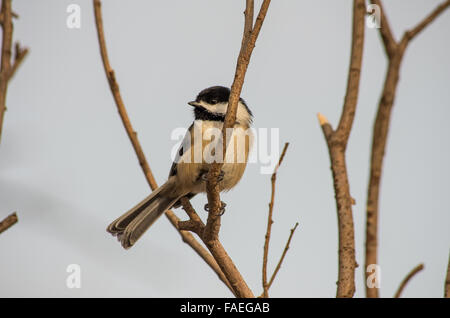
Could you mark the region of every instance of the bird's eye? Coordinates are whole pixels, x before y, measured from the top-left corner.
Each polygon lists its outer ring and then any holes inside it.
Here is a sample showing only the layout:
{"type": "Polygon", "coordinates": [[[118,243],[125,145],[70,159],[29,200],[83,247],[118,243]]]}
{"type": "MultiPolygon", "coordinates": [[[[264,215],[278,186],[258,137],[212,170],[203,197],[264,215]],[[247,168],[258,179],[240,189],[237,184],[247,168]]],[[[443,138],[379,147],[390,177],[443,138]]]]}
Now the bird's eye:
{"type": "Polygon", "coordinates": [[[216,99],[214,99],[212,100],[211,101],[212,104],[217,104],[218,102],[218,100],[216,99]]]}

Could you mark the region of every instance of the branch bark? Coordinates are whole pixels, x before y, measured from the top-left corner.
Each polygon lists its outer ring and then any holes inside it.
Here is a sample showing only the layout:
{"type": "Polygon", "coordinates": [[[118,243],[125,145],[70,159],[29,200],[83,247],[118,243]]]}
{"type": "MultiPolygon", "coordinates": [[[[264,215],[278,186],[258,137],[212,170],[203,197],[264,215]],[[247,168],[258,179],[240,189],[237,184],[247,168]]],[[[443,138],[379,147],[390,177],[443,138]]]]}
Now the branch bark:
{"type": "Polygon", "coordinates": [[[6,108],[6,97],[8,85],[8,75],[10,70],[11,64],[11,57],[12,37],[13,27],[12,23],[11,6],[11,0],[3,0],[1,5],[1,9],[0,13],[1,17],[1,24],[3,32],[2,39],[2,49],[0,67],[0,141],[1,137],[4,115],[6,108]]]}
{"type": "MultiPolygon", "coordinates": [[[[103,26],[100,0],[93,0],[95,18],[100,50],[104,68],[109,85],[122,122],[135,152],[142,170],[151,189],[155,190],[158,186],[142,149],[136,133],[133,128],[122,99],[117,81],[113,70],[110,65],[107,52],[103,26]]],[[[179,229],[178,226],[180,219],[170,210],[165,213],[169,221],[178,231],[183,241],[193,249],[208,265],[218,276],[221,281],[228,287],[233,294],[235,294],[234,288],[230,284],[214,258],[195,238],[191,233],[179,229]]],[[[192,207],[183,207],[191,212],[192,207]]]]}
{"type": "MultiPolygon", "coordinates": [[[[404,54],[407,47],[411,40],[415,38],[422,30],[436,19],[444,10],[450,6],[450,0],[443,2],[415,27],[410,31],[406,31],[400,41],[395,40],[389,27],[389,23],[380,0],[371,0],[371,3],[381,6],[381,22],[380,35],[384,45],[388,60],[388,67],[385,78],[384,85],[378,108],[373,130],[370,166],[370,174],[368,188],[366,215],[365,269],[372,264],[377,264],[378,234],[379,198],[383,163],[390,121],[400,74],[400,69],[404,54]]],[[[378,288],[370,288],[366,284],[366,296],[370,298],[380,297],[378,288]]],[[[366,282],[370,273],[364,271],[366,282]]]]}
{"type": "Polygon", "coordinates": [[[399,298],[401,295],[404,289],[410,280],[418,273],[424,269],[424,265],[422,264],[420,264],[414,268],[404,279],[401,283],[397,291],[394,296],[394,298],[399,298]]]}
{"type": "Polygon", "coordinates": [[[319,121],[327,143],[331,163],[338,216],[339,242],[339,273],[337,285],[337,297],[353,297],[355,290],[355,283],[354,278],[357,265],[355,257],[354,225],[352,211],[352,205],[354,201],[351,197],[346,166],[345,153],[356,110],[360,79],[364,41],[365,15],[366,9],[364,0],[354,0],[353,5],[353,23],[351,56],[345,100],[338,128],[334,131],[327,119],[322,114],[318,114],[319,121]]]}
{"type": "Polygon", "coordinates": [[[0,223],[0,234],[8,229],[16,223],[18,222],[18,218],[16,212],[14,212],[8,216],[2,221],[0,223]]]}
{"type": "Polygon", "coordinates": [[[13,27],[12,18],[15,15],[12,10],[11,0],[3,0],[1,4],[0,19],[0,23],[3,31],[2,36],[1,63],[0,61],[0,140],[1,140],[4,117],[6,110],[6,98],[8,85],[9,81],[16,71],[28,52],[28,49],[21,49],[17,43],[16,46],[16,54],[12,67],[11,64],[12,40],[13,27]]]}

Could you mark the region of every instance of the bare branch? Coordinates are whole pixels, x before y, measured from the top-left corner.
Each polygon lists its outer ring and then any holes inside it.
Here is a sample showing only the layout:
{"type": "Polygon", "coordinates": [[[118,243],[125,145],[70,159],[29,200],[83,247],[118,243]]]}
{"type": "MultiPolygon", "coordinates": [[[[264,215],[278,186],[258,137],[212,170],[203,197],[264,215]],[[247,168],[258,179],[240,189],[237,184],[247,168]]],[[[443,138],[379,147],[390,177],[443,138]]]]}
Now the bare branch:
{"type": "Polygon", "coordinates": [[[241,46],[241,50],[244,49],[253,29],[254,11],[254,0],[246,0],[246,9],[244,13],[245,17],[244,31],[241,46]]]}
{"type": "Polygon", "coordinates": [[[360,78],[364,43],[365,9],[365,5],[364,1],[356,1],[354,4],[354,19],[352,35],[352,46],[348,76],[347,87],[343,108],[338,127],[336,131],[336,138],[345,142],[345,148],[350,134],[355,114],[359,90],[360,78]],[[364,11],[364,16],[361,16],[363,9],[364,11]]]}
{"type": "Polygon", "coordinates": [[[270,240],[271,234],[271,229],[273,222],[273,217],[272,219],[273,211],[275,194],[276,178],[277,172],[283,160],[288,147],[290,143],[285,143],[283,150],[280,157],[277,165],[275,168],[271,178],[271,199],[269,205],[269,209],[267,227],[265,238],[264,250],[263,255],[262,281],[263,293],[263,297],[266,298],[268,297],[268,292],[269,286],[267,282],[267,267],[269,247],[270,240]]]}
{"type": "MultiPolygon", "coordinates": [[[[378,225],[379,205],[380,185],[382,174],[382,170],[390,123],[390,121],[400,74],[400,69],[405,50],[412,39],[417,35],[446,9],[450,6],[450,0],[440,5],[420,23],[410,31],[406,31],[400,42],[393,45],[388,56],[389,62],[388,67],[373,129],[369,180],[367,200],[366,235],[365,268],[371,264],[377,264],[378,234],[378,225]]],[[[366,285],[366,295],[370,298],[374,298],[379,297],[378,288],[370,288],[366,285]]],[[[385,15],[382,15],[381,30],[383,41],[386,46],[383,34],[389,24],[385,15]]],[[[381,1],[371,1],[376,4],[381,5],[381,1]]],[[[366,280],[370,274],[365,271],[366,280]]]]}
{"type": "Polygon", "coordinates": [[[18,222],[18,218],[16,212],[14,212],[8,216],[2,221],[0,223],[0,234],[8,229],[16,223],[18,222]]]}
{"type": "Polygon", "coordinates": [[[326,140],[331,140],[332,136],[334,132],[328,120],[323,114],[319,113],[317,115],[318,119],[326,140]]]}
{"type": "Polygon", "coordinates": [[[414,268],[404,279],[401,283],[396,293],[395,294],[394,298],[399,298],[404,289],[410,280],[418,273],[425,268],[423,264],[420,264],[414,268]]]}
{"type": "MultiPolygon", "coordinates": [[[[135,152],[142,170],[151,189],[154,190],[158,187],[136,134],[132,126],[120,93],[118,84],[116,80],[114,72],[110,65],[106,47],[101,10],[101,0],[93,0],[95,18],[101,55],[107,79],[121,119],[135,152]]],[[[234,294],[234,291],[214,259],[189,232],[178,230],[180,219],[170,210],[164,213],[171,223],[177,230],[181,236],[183,241],[187,244],[215,271],[218,276],[230,289],[234,294]]]]}
{"type": "Polygon", "coordinates": [[[364,0],[354,0],[353,5],[353,22],[352,39],[351,58],[348,75],[348,79],[346,95],[338,129],[334,132],[326,117],[320,114],[318,116],[328,147],[331,163],[338,216],[339,244],[339,275],[337,285],[337,297],[353,297],[355,290],[355,269],[357,266],[355,254],[354,225],[352,211],[352,205],[354,201],[351,197],[345,158],[345,151],[352,126],[356,110],[360,79],[364,41],[365,17],[366,9],[364,0]]]}
{"type": "Polygon", "coordinates": [[[405,32],[404,37],[408,39],[409,42],[411,40],[430,24],[445,10],[450,6],[450,0],[448,0],[442,3],[425,18],[415,27],[412,30],[405,32]]]}
{"type": "Polygon", "coordinates": [[[1,24],[3,32],[2,39],[1,59],[0,66],[0,141],[1,137],[4,115],[6,108],[6,97],[8,85],[9,74],[11,65],[11,58],[12,36],[13,28],[12,21],[11,4],[11,0],[3,0],[1,4],[1,9],[0,13],[1,17],[1,24]]]}
{"type": "Polygon", "coordinates": [[[381,2],[381,0],[370,0],[371,3],[379,6],[380,7],[381,19],[381,24],[379,29],[380,33],[384,46],[387,56],[392,57],[396,49],[397,45],[396,41],[393,36],[389,23],[389,22],[384,11],[384,8],[381,2]]]}
{"type": "Polygon", "coordinates": [[[284,250],[283,251],[282,255],[274,271],[268,284],[267,289],[271,289],[270,288],[279,270],[280,269],[284,259],[290,246],[290,243],[294,233],[298,226],[298,222],[297,222],[294,227],[290,230],[290,234],[284,250]]]}
{"type": "Polygon", "coordinates": [[[13,77],[17,70],[20,65],[28,53],[29,51],[29,49],[25,47],[26,48],[22,48],[18,42],[15,45],[15,55],[12,67],[11,66],[10,71],[8,75],[8,79],[10,79],[13,77]]]}

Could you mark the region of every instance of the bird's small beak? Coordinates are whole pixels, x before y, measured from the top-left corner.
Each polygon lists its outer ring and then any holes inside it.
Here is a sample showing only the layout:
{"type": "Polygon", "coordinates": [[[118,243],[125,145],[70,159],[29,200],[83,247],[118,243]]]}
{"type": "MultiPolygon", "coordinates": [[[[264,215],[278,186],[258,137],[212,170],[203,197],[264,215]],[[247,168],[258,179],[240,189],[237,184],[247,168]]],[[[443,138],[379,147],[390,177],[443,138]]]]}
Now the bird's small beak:
{"type": "Polygon", "coordinates": [[[188,104],[194,107],[198,107],[201,106],[200,103],[199,103],[195,101],[190,101],[192,102],[188,102],[188,104]]]}

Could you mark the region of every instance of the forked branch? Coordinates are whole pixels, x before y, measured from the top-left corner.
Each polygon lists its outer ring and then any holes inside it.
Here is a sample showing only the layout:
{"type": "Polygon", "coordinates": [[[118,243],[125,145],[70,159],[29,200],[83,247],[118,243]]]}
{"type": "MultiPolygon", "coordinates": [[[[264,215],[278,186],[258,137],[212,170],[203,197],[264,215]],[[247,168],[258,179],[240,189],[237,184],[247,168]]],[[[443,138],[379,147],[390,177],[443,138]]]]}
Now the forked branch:
{"type": "MultiPolygon", "coordinates": [[[[217,162],[212,164],[208,174],[206,188],[209,208],[209,212],[206,225],[204,226],[191,218],[188,222],[184,222],[179,225],[186,229],[197,231],[202,240],[216,260],[228,280],[235,290],[237,297],[254,297],[252,292],[219,241],[220,222],[221,222],[219,209],[221,208],[220,191],[218,179],[223,162],[218,164],[217,162]]],[[[262,4],[257,18],[253,26],[254,0],[247,0],[246,4],[244,29],[240,52],[238,57],[235,76],[231,89],[227,111],[225,118],[222,132],[223,152],[223,158],[225,158],[227,142],[226,137],[226,129],[234,126],[237,108],[246,72],[255,43],[261,28],[271,0],[265,0],[262,4]]]]}
{"type": "MultiPolygon", "coordinates": [[[[125,129],[130,140],[137,157],[142,170],[151,189],[154,190],[158,187],[136,134],[133,128],[120,93],[119,87],[113,70],[110,65],[107,52],[103,26],[100,0],[93,0],[95,18],[100,50],[104,68],[116,106],[125,129]]],[[[231,291],[235,293],[233,288],[230,284],[215,260],[211,254],[199,243],[191,233],[177,229],[180,219],[170,210],[165,213],[169,221],[178,231],[183,241],[187,244],[215,271],[218,276],[231,291]]],[[[192,208],[184,206],[185,210],[189,209],[190,212],[192,208]]]]}
{"type": "MultiPolygon", "coordinates": [[[[271,283],[268,283],[267,276],[267,268],[268,258],[269,246],[271,235],[271,230],[273,222],[273,213],[275,194],[277,173],[286,153],[289,143],[285,143],[284,147],[281,154],[278,162],[275,168],[271,177],[271,200],[270,198],[268,217],[263,254],[262,277],[262,282],[263,292],[262,297],[267,298],[268,296],[268,291],[270,287],[271,283]]],[[[297,226],[296,224],[287,243],[287,247],[289,246],[290,240],[297,226]]],[[[271,280],[272,281],[278,271],[279,270],[275,270],[271,280]]],[[[283,255],[279,263],[280,267],[284,257],[283,255]]],[[[287,251],[286,247],[284,251],[287,251]]]]}
{"type": "Polygon", "coordinates": [[[323,114],[318,114],[318,118],[328,146],[329,153],[331,164],[338,216],[339,244],[339,273],[337,285],[337,297],[353,297],[355,290],[355,269],[357,265],[355,257],[354,225],[352,211],[352,205],[354,201],[351,196],[346,165],[345,152],[353,122],[355,114],[359,89],[360,77],[362,62],[364,39],[365,17],[366,9],[364,0],[353,0],[353,21],[352,40],[351,57],[348,75],[347,89],[341,116],[337,130],[333,130],[332,126],[323,114]]]}
{"type": "MultiPolygon", "coordinates": [[[[387,143],[387,139],[392,111],[395,99],[400,72],[401,65],[405,51],[409,43],[413,39],[440,15],[446,9],[450,6],[450,0],[443,2],[417,25],[409,31],[406,31],[400,41],[396,41],[393,36],[381,0],[371,0],[371,3],[380,6],[381,12],[381,27],[379,31],[389,61],[384,83],[383,90],[380,98],[372,135],[372,142],[370,166],[370,174],[368,187],[366,215],[365,269],[372,264],[378,264],[377,256],[378,244],[378,224],[379,206],[380,186],[382,174],[383,161],[387,143]]],[[[371,288],[366,285],[366,293],[367,297],[374,298],[379,296],[378,288],[371,288]]],[[[365,280],[369,278],[370,273],[365,271],[365,280]]]]}

